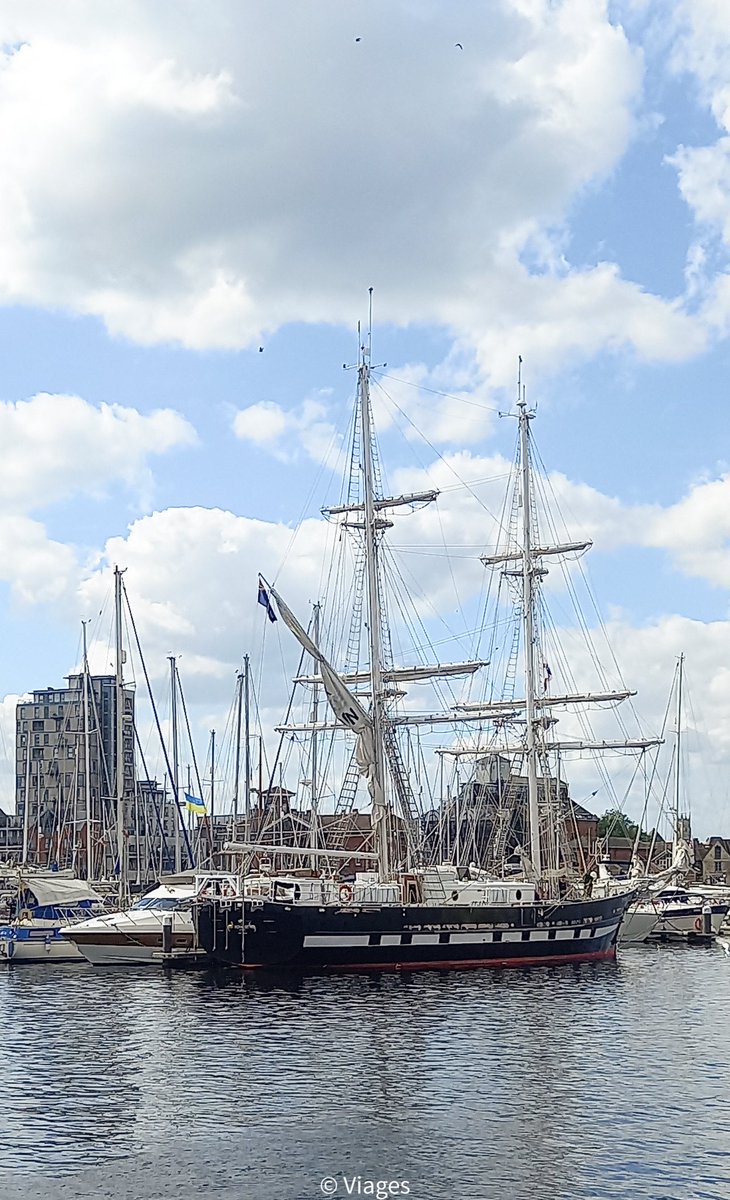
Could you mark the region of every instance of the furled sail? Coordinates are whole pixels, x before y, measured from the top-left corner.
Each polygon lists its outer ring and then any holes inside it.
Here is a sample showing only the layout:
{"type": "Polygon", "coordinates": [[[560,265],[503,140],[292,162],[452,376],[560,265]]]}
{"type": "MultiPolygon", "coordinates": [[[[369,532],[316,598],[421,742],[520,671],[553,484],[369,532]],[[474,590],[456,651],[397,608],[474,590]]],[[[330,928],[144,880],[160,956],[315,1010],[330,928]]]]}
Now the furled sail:
{"type": "Polygon", "coordinates": [[[379,818],[385,803],[382,784],[378,777],[376,766],[375,730],[371,718],[338,674],[325,658],[321,651],[274,588],[267,583],[267,590],[274,599],[282,620],[310,656],[318,663],[321,680],[327,699],[338,723],[357,734],[356,759],[360,774],[366,778],[373,805],[375,820],[379,818]]]}

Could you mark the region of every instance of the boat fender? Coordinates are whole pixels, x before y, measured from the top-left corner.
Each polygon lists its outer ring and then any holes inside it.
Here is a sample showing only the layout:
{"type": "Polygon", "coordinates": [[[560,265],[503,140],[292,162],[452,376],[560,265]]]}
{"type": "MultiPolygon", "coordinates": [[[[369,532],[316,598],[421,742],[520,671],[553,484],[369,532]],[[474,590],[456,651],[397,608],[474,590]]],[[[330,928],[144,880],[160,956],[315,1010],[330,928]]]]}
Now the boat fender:
{"type": "Polygon", "coordinates": [[[703,923],[701,917],[697,917],[694,922],[694,927],[697,932],[702,932],[703,923]]]}
{"type": "Polygon", "coordinates": [[[348,904],[352,902],[353,896],[353,889],[349,884],[343,883],[339,888],[339,898],[341,902],[348,904]]]}

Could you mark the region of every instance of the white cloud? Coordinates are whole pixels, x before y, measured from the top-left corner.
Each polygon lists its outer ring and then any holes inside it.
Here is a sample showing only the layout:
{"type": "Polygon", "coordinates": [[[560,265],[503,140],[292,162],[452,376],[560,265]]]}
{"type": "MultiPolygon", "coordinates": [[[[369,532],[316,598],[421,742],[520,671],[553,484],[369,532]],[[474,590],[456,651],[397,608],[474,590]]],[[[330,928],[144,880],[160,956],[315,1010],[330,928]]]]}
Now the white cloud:
{"type": "Polygon", "coordinates": [[[145,505],[154,489],[149,458],[196,442],[196,433],[188,422],[172,410],[158,410],[148,415],[117,405],[91,405],[77,396],[40,394],[26,401],[0,404],[0,578],[9,584],[16,603],[72,605],[81,568],[80,549],[48,537],[44,525],[29,515],[77,495],[104,496],[120,484],[132,490],[136,501],[145,505]]]}
{"type": "Polygon", "coordinates": [[[0,404],[0,501],[5,509],[33,511],[78,493],[93,494],[105,493],[117,480],[138,491],[148,491],[151,483],[147,463],[151,456],[165,453],[174,448],[193,445],[197,440],[194,428],[173,410],[158,410],[147,415],[120,405],[101,404],[97,407],[76,396],[40,393],[29,400],[0,404]]]}
{"type": "MultiPolygon", "coordinates": [[[[342,544],[335,527],[320,519],[306,520],[299,530],[218,510],[180,508],[156,512],[133,521],[126,536],[109,539],[96,567],[82,570],[66,547],[48,545],[41,529],[26,517],[8,518],[12,526],[0,527],[0,541],[10,549],[7,572],[22,589],[18,595],[53,604],[72,619],[103,610],[108,621],[112,563],[126,569],[125,579],[148,668],[159,695],[165,695],[168,654],[176,654],[197,737],[203,741],[212,727],[223,730],[242,654],[251,654],[263,724],[269,738],[287,703],[288,681],[296,666],[297,648],[280,622],[271,627],[256,600],[258,571],[275,581],[292,607],[305,622],[312,602],[330,592],[324,615],[324,641],[338,640],[348,624],[344,605],[338,608],[331,593],[331,579],[348,580],[350,557],[335,558],[342,544]]],[[[509,462],[499,456],[482,457],[463,451],[422,470],[395,471],[391,480],[397,490],[409,491],[432,485],[442,489],[438,504],[397,517],[388,538],[405,584],[397,590],[415,597],[416,613],[408,617],[412,635],[423,645],[428,639],[418,625],[423,621],[442,661],[464,657],[474,643],[472,614],[486,577],[477,555],[494,543],[509,462]]],[[[707,625],[670,612],[635,628],[627,617],[610,622],[609,634],[629,685],[637,685],[644,733],[660,729],[675,656],[684,651],[697,697],[709,697],[693,727],[708,740],[703,754],[695,753],[687,783],[700,830],[717,829],[727,818],[727,797],[720,782],[726,762],[730,767],[730,744],[724,730],[730,727],[730,622],[720,621],[707,625]],[[704,761],[712,764],[715,778],[709,787],[701,786],[704,761]]],[[[730,584],[730,554],[725,548],[725,479],[698,482],[675,506],[629,506],[561,475],[551,477],[551,487],[575,536],[593,536],[603,552],[629,545],[657,548],[672,557],[677,570],[704,573],[726,589],[730,584]]],[[[91,639],[92,668],[108,670],[110,637],[97,629],[91,639]]],[[[412,661],[405,619],[393,608],[396,660],[412,661]]],[[[586,766],[571,767],[576,789],[591,782],[586,766]]],[[[578,641],[578,631],[568,627],[550,637],[578,641]]],[[[135,653],[129,663],[141,689],[142,677],[135,653]]],[[[592,665],[578,654],[577,676],[592,665]]],[[[550,654],[557,684],[563,666],[550,654]]],[[[620,600],[619,582],[608,602],[620,600]]],[[[551,587],[559,587],[557,573],[551,573],[551,587]]]]}
{"type": "Polygon", "coordinates": [[[647,358],[690,355],[702,346],[702,336],[673,305],[647,295],[608,264],[588,272],[570,269],[555,252],[569,208],[585,187],[614,169],[633,135],[642,86],[642,56],[608,15],[607,0],[499,0],[487,10],[469,5],[413,8],[406,0],[348,5],[322,0],[314,13],[291,0],[272,11],[257,4],[220,0],[211,8],[157,6],[80,3],[62,17],[50,0],[30,0],[0,16],[0,37],[8,49],[0,79],[0,151],[8,169],[0,202],[0,293],[6,300],[38,303],[100,316],[111,331],[145,343],[170,340],[195,348],[248,345],[289,320],[355,323],[368,283],[377,283],[379,320],[439,322],[477,346],[491,382],[512,382],[515,343],[532,344],[545,365],[554,365],[566,350],[588,355],[604,345],[632,346],[647,358]],[[537,274],[521,265],[521,256],[543,247],[537,274]]]}
{"type": "Polygon", "coordinates": [[[16,705],[26,697],[15,694],[10,694],[0,698],[0,807],[7,813],[13,813],[15,809],[14,797],[15,793],[15,775],[16,705]]]}
{"type": "Polygon", "coordinates": [[[341,463],[342,439],[329,417],[327,403],[328,395],[324,393],[320,396],[310,396],[293,409],[285,410],[274,401],[260,401],[238,411],[234,416],[233,429],[236,436],[259,447],[266,447],[277,457],[285,461],[294,461],[302,451],[316,462],[334,467],[341,463]]]}
{"type": "MultiPolygon", "coordinates": [[[[679,190],[697,224],[697,236],[688,253],[688,298],[703,297],[700,310],[703,324],[717,336],[726,337],[730,326],[730,291],[727,274],[727,254],[730,242],[730,11],[723,0],[682,0],[669,15],[668,26],[672,33],[670,64],[675,73],[690,81],[700,100],[712,114],[720,135],[705,145],[681,145],[666,159],[677,171],[679,190]],[[708,266],[720,250],[721,268],[713,278],[708,266]]],[[[666,5],[656,9],[660,21],[664,23],[667,16],[666,5]]]]}
{"type": "Polygon", "coordinates": [[[268,445],[278,442],[291,423],[291,416],[277,403],[270,401],[262,401],[251,405],[236,413],[233,426],[235,435],[243,440],[251,441],[258,445],[268,445]]]}
{"type": "Polygon", "coordinates": [[[43,525],[25,516],[3,515],[0,519],[0,579],[10,584],[14,599],[21,604],[53,604],[69,598],[75,590],[78,568],[76,554],[70,546],[49,539],[43,525]]]}

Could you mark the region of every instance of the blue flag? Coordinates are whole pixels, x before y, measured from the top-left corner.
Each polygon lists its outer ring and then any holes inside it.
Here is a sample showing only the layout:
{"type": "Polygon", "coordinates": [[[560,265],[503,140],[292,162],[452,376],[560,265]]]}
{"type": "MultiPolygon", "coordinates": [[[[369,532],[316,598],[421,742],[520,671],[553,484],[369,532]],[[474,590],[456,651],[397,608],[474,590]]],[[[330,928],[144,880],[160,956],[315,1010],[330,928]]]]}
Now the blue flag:
{"type": "Polygon", "coordinates": [[[268,593],[262,580],[259,580],[258,589],[258,603],[264,607],[268,617],[271,622],[275,622],[277,619],[268,593]]]}

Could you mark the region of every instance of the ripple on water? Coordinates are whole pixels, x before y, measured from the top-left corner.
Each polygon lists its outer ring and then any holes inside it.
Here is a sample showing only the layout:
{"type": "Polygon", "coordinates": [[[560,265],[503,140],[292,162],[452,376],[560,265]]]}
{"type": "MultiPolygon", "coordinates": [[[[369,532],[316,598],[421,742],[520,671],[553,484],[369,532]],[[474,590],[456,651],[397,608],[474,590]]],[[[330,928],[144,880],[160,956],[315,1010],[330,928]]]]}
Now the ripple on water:
{"type": "Polygon", "coordinates": [[[250,1196],[260,1199],[316,1196],[323,1174],[409,1181],[412,1196],[602,1200],[726,1200],[730,1193],[727,1026],[730,962],[713,950],[647,949],[625,951],[618,963],[529,970],[264,980],[251,977],[69,967],[15,967],[0,974],[0,1092],[5,1195],[9,1197],[151,1197],[250,1196]]]}

